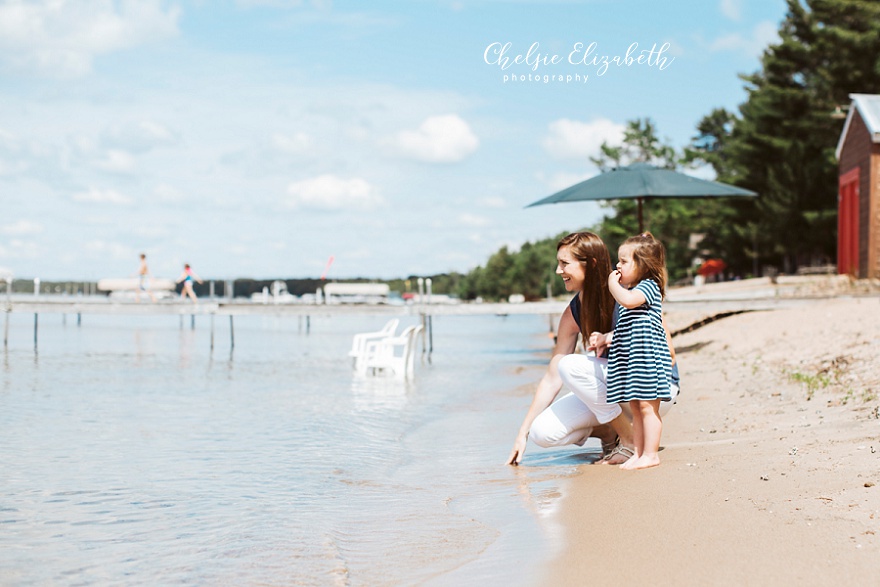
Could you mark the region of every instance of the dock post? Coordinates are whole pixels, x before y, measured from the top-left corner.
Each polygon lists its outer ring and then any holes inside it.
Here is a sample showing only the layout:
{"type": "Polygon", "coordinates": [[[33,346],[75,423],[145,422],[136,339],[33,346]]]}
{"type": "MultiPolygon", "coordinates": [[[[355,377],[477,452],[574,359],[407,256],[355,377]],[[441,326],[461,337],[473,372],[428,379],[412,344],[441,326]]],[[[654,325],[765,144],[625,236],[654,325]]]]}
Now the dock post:
{"type": "Polygon", "coordinates": [[[306,318],[306,334],[309,334],[310,332],[310,315],[307,315],[306,318]]]}
{"type": "Polygon", "coordinates": [[[81,326],[81,313],[77,313],[77,325],[78,327],[81,326]]]}
{"type": "Polygon", "coordinates": [[[213,351],[214,347],[214,315],[212,312],[210,322],[210,350],[213,351]]]}
{"type": "Polygon", "coordinates": [[[34,315],[34,347],[35,351],[37,349],[38,337],[38,315],[36,312],[34,315]]]}
{"type": "Polygon", "coordinates": [[[5,317],[4,334],[4,349],[8,346],[9,317],[12,309],[11,302],[12,276],[6,277],[6,306],[4,310],[5,317]]]}
{"type": "Polygon", "coordinates": [[[230,323],[230,337],[231,345],[230,350],[231,352],[234,348],[234,331],[233,316],[231,313],[229,317],[230,323]]]}
{"type": "Polygon", "coordinates": [[[430,364],[431,357],[433,350],[433,336],[432,319],[432,315],[428,314],[427,316],[428,328],[428,360],[430,364]]]}
{"type": "Polygon", "coordinates": [[[422,328],[421,336],[420,336],[422,344],[422,352],[423,358],[426,353],[427,348],[426,339],[427,330],[426,315],[424,291],[424,285],[425,281],[423,277],[418,277],[417,281],[418,293],[418,302],[420,309],[420,317],[422,328]]]}
{"type": "MultiPolygon", "coordinates": [[[[428,313],[428,309],[426,307],[427,321],[428,351],[428,360],[430,364],[431,355],[433,350],[433,339],[432,320],[432,316],[428,313]]],[[[428,277],[425,281],[427,298],[426,303],[430,307],[432,295],[432,279],[428,277]]]]}
{"type": "Polygon", "coordinates": [[[194,330],[195,328],[195,316],[193,313],[191,316],[191,329],[194,330]]]}

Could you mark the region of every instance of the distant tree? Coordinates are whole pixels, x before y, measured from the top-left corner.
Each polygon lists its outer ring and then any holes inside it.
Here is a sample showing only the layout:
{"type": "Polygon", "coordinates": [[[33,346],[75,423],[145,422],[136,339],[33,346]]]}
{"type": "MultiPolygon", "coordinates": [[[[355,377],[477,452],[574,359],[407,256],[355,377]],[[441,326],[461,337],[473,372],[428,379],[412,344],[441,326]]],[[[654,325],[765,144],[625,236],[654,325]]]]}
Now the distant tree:
{"type": "Polygon", "coordinates": [[[676,158],[674,148],[668,144],[661,141],[657,135],[655,124],[650,118],[643,119],[639,118],[627,122],[622,143],[616,146],[611,146],[605,140],[600,147],[600,156],[590,159],[603,173],[614,168],[638,162],[650,163],[657,166],[674,169],[676,158]]]}
{"type": "Polygon", "coordinates": [[[477,267],[463,277],[459,282],[459,295],[464,299],[474,299],[479,296],[485,299],[498,300],[507,299],[510,294],[522,294],[528,299],[537,299],[546,297],[548,284],[552,295],[558,295],[564,291],[561,281],[555,274],[556,262],[556,246],[558,241],[569,232],[563,232],[556,236],[523,244],[519,251],[511,252],[505,245],[490,257],[485,267],[477,267]]]}

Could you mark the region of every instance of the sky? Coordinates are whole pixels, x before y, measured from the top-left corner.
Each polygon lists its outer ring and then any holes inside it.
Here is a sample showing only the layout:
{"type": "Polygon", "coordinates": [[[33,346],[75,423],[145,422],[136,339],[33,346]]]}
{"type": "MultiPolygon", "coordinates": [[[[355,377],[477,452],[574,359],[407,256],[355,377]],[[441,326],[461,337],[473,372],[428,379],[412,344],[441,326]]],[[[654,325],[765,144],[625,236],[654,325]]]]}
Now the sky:
{"type": "Polygon", "coordinates": [[[740,75],[757,71],[762,50],[775,40],[785,12],[785,0],[559,0],[300,0],[0,0],[0,266],[20,278],[89,280],[133,275],[144,252],[154,276],[176,278],[186,262],[203,278],[392,278],[471,270],[504,245],[510,248],[595,224],[606,211],[596,202],[525,207],[530,203],[599,173],[590,161],[604,141],[618,144],[628,120],[650,117],[662,138],[678,149],[689,143],[701,118],[720,106],[733,111],[747,98],[740,75]]]}

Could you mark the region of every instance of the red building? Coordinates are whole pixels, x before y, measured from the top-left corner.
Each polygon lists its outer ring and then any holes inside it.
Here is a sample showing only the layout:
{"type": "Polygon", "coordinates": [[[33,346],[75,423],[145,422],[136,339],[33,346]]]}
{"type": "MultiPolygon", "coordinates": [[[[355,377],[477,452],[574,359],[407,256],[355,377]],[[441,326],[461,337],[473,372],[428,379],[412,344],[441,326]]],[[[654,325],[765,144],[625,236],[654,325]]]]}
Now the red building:
{"type": "Polygon", "coordinates": [[[838,248],[837,265],[839,274],[849,274],[859,278],[880,278],[880,95],[850,94],[852,100],[836,152],[839,163],[838,214],[838,248]]]}

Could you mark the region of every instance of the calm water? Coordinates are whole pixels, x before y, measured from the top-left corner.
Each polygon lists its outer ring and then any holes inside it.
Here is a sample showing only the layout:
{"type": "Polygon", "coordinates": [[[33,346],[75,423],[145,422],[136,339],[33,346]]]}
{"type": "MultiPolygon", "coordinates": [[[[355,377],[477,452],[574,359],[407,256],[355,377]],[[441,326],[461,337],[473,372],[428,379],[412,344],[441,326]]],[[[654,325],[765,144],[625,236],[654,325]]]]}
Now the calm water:
{"type": "MultiPolygon", "coordinates": [[[[386,318],[312,318],[309,333],[297,318],[235,318],[235,353],[229,351],[228,321],[217,318],[214,351],[210,352],[210,318],[198,317],[195,330],[175,317],[84,317],[80,327],[72,316],[40,315],[38,353],[33,348],[33,316],[12,315],[9,350],[0,350],[0,585],[525,585],[539,580],[541,568],[560,542],[551,514],[558,501],[560,480],[585,459],[583,452],[529,450],[527,466],[516,469],[501,465],[531,397],[537,370],[549,351],[546,316],[435,317],[432,362],[417,363],[414,382],[355,378],[347,355],[353,333],[380,329],[386,318]]],[[[401,328],[417,319],[403,315],[401,328]]]]}

